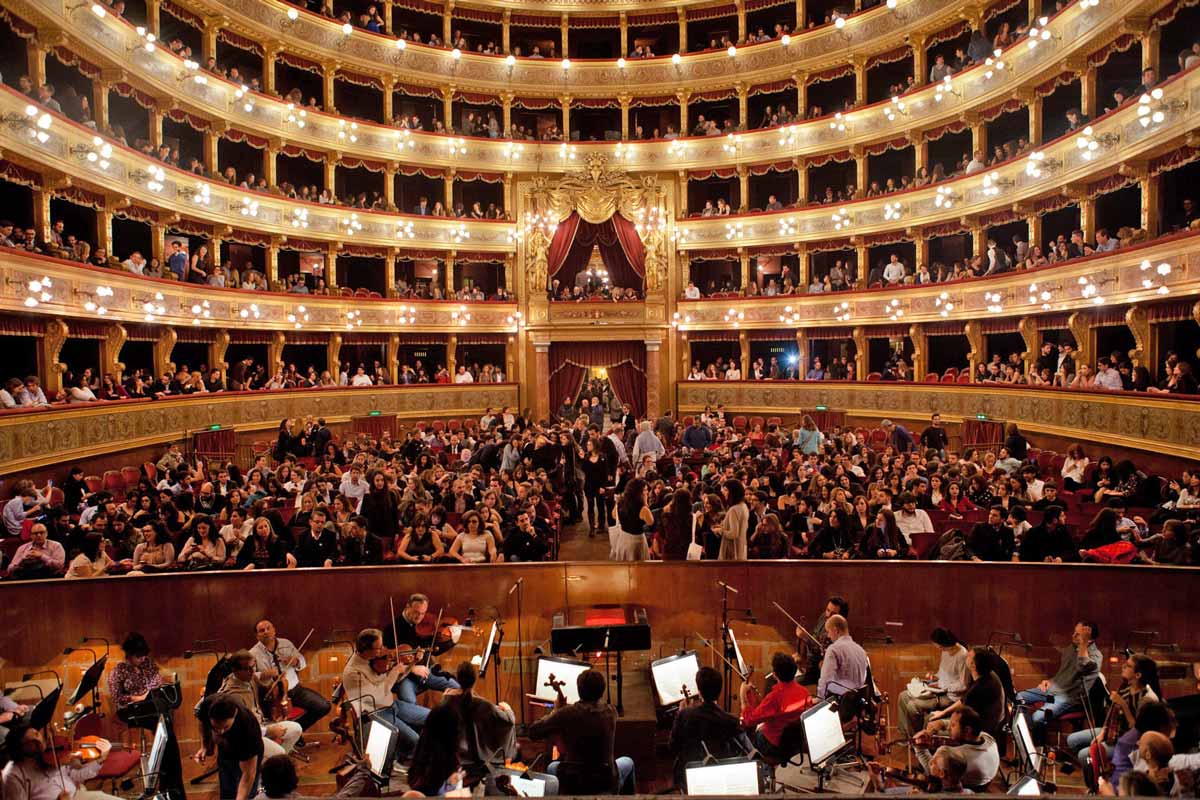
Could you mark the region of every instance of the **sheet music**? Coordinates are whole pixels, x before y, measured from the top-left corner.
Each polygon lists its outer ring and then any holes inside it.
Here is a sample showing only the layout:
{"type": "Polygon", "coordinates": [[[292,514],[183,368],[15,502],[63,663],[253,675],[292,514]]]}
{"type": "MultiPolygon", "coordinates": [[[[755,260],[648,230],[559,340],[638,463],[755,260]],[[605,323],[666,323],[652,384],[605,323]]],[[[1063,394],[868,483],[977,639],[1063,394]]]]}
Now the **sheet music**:
{"type": "Polygon", "coordinates": [[[751,796],[759,794],[758,766],[754,761],[686,768],[686,780],[687,794],[692,795],[717,796],[751,796]]]}
{"type": "Polygon", "coordinates": [[[520,796],[529,797],[545,797],[545,785],[544,781],[537,779],[527,779],[515,775],[511,777],[511,784],[517,791],[520,796]]]}
{"type": "Polygon", "coordinates": [[[652,673],[656,690],[663,706],[678,702],[684,699],[681,687],[686,686],[693,697],[698,695],[696,676],[699,666],[696,654],[691,653],[684,657],[652,665],[652,673]]]}

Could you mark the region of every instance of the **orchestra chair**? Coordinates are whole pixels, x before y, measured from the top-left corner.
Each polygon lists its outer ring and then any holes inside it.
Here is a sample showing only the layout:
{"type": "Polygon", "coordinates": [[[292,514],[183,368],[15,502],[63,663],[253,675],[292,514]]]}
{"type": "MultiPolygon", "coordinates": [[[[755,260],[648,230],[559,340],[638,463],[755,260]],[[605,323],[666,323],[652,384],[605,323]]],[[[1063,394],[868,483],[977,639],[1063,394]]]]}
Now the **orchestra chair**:
{"type": "MultiPolygon", "coordinates": [[[[124,783],[130,774],[141,768],[141,751],[127,748],[122,745],[114,745],[95,779],[103,786],[106,782],[110,788],[110,793],[115,795],[119,793],[120,784],[124,783]]],[[[99,714],[92,712],[84,715],[74,725],[74,736],[80,737],[84,736],[101,735],[101,722],[99,714]]]]}
{"type": "Polygon", "coordinates": [[[806,752],[804,728],[801,720],[795,720],[784,727],[781,737],[779,748],[787,757],[777,759],[757,751],[752,751],[752,756],[769,766],[767,794],[790,794],[803,793],[806,789],[786,784],[777,778],[777,769],[789,767],[802,767],[806,752]]]}

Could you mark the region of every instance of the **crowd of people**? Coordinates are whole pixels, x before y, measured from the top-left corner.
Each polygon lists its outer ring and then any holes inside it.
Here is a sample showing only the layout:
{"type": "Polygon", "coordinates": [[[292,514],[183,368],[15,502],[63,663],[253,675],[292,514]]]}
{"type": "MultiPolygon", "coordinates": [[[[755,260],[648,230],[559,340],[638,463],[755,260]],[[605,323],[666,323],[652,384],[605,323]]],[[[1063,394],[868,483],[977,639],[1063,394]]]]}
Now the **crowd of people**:
{"type": "MultiPolygon", "coordinates": [[[[301,369],[291,362],[271,373],[264,365],[247,357],[232,364],[227,373],[202,363],[195,370],[184,364],[176,371],[154,376],[149,369],[133,369],[119,381],[110,373],[101,374],[92,367],[64,373],[62,390],[48,397],[36,375],[9,378],[0,390],[0,409],[47,407],[58,404],[74,404],[133,399],[165,399],[196,394],[209,394],[230,391],[275,391],[296,389],[381,386],[392,384],[387,367],[380,360],[354,365],[343,361],[337,373],[311,365],[301,369]]],[[[426,365],[418,358],[413,364],[404,363],[399,366],[397,385],[430,384],[503,383],[506,377],[501,366],[484,363],[459,364],[453,374],[441,363],[426,365]]]]}

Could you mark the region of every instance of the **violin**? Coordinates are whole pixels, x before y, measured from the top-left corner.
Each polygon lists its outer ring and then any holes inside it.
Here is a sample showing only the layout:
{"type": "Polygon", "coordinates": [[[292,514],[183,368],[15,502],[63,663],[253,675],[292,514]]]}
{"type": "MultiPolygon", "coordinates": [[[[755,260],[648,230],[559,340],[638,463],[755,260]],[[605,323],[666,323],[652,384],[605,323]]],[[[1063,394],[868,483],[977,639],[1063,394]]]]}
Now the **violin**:
{"type": "Polygon", "coordinates": [[[926,793],[939,793],[942,788],[941,781],[936,777],[914,773],[910,773],[900,769],[884,766],[872,761],[870,765],[873,775],[885,782],[889,780],[914,786],[926,793]]]}
{"type": "Polygon", "coordinates": [[[445,616],[439,611],[436,615],[431,612],[426,612],[423,616],[414,626],[417,635],[423,639],[429,639],[432,655],[440,655],[453,647],[459,642],[464,629],[478,636],[478,632],[473,629],[473,620],[467,619],[460,623],[458,619],[454,617],[445,616]]]}
{"type": "Polygon", "coordinates": [[[55,736],[53,742],[45,747],[42,752],[42,759],[43,765],[49,768],[56,768],[75,761],[85,764],[102,759],[107,751],[112,747],[111,742],[98,736],[84,736],[73,740],[62,736],[55,736]]]}

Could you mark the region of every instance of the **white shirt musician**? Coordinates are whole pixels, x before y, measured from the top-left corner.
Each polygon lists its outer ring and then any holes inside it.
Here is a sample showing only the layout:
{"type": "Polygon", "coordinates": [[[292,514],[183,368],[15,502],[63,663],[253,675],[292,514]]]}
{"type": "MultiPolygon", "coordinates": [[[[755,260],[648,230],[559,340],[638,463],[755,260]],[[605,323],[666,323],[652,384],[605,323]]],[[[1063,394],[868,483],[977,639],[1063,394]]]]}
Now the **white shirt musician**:
{"type": "MultiPolygon", "coordinates": [[[[301,685],[299,674],[308,666],[303,655],[290,640],[277,636],[275,628],[270,620],[264,619],[257,623],[255,630],[257,642],[249,651],[255,660],[256,677],[261,684],[268,685],[282,673],[287,696],[295,708],[303,709],[304,713],[297,721],[303,730],[307,730],[331,711],[331,704],[317,692],[301,685]]],[[[303,737],[296,746],[304,746],[303,737]]]]}

